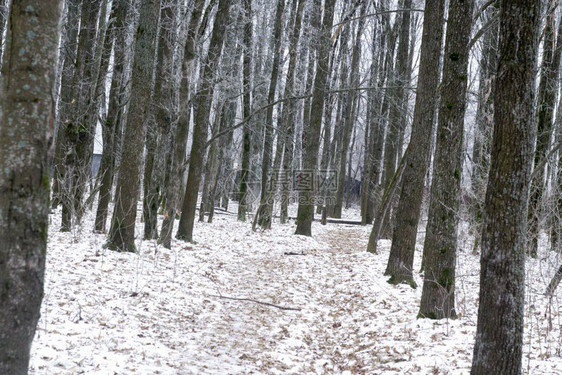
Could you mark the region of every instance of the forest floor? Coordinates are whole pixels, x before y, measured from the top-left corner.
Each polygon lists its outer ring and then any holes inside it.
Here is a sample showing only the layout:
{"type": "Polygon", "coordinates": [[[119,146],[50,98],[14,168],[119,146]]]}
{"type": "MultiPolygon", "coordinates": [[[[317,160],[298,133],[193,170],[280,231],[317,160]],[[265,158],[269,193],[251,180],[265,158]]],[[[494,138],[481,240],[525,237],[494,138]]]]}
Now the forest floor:
{"type": "MultiPolygon", "coordinates": [[[[383,275],[389,251],[389,241],[380,241],[378,254],[365,253],[370,227],[313,223],[313,238],[294,235],[294,223],[283,225],[274,222],[273,230],[252,232],[250,223],[238,223],[234,215],[216,215],[213,223],[195,223],[195,245],[174,240],[170,251],[151,241],[138,241],[139,254],[113,252],[103,248],[105,235],[92,233],[92,217],[88,217],[83,227],[69,233],[59,233],[60,214],[52,213],[47,258],[46,283],[41,317],[32,350],[30,374],[379,374],[469,374],[477,317],[479,256],[472,253],[472,239],[465,229],[461,229],[456,298],[459,319],[438,321],[416,319],[423,280],[416,272],[417,290],[405,285],[391,286],[383,275]]],[[[538,259],[527,262],[527,280],[524,367],[525,374],[555,374],[562,372],[562,289],[550,302],[542,294],[560,261],[556,254],[544,251],[538,259]]],[[[415,270],[420,268],[423,231],[419,239],[415,270]]],[[[346,217],[358,219],[357,210],[348,210],[346,217]]],[[[143,224],[137,224],[140,239],[143,224]]]]}

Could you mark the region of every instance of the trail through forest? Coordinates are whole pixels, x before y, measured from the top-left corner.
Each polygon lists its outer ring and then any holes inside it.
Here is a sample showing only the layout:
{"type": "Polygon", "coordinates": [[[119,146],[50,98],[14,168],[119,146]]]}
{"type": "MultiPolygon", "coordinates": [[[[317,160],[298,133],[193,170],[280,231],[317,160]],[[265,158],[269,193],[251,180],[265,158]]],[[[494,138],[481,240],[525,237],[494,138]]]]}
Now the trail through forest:
{"type": "MultiPolygon", "coordinates": [[[[458,308],[461,318],[452,322],[416,319],[421,291],[405,285],[391,286],[383,275],[390,243],[382,240],[379,255],[365,253],[369,227],[314,223],[315,238],[293,235],[295,225],[276,225],[271,231],[253,232],[249,224],[235,221],[235,217],[219,214],[213,224],[197,223],[198,244],[174,243],[170,251],[152,241],[138,242],[139,254],[119,253],[103,249],[104,235],[91,234],[92,221],[71,233],[50,232],[46,292],[37,336],[33,346],[31,374],[75,374],[79,373],[156,374],[395,374],[406,373],[465,374],[469,372],[475,328],[478,269],[478,257],[463,250],[459,259],[458,308]]],[[[530,368],[532,374],[553,374],[561,365],[557,328],[551,333],[533,341],[530,368]]],[[[558,320],[560,304],[554,304],[553,317],[558,320]]],[[[419,267],[420,259],[417,255],[415,267],[419,267]]],[[[545,313],[542,305],[537,316],[545,313]]],[[[51,219],[56,223],[58,212],[51,219]]]]}

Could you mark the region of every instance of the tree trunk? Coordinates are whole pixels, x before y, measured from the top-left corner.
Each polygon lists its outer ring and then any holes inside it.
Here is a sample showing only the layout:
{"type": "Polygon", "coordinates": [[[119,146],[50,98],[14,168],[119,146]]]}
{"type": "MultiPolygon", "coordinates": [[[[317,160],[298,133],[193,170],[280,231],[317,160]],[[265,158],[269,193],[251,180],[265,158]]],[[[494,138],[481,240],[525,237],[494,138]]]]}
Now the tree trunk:
{"type": "Polygon", "coordinates": [[[499,55],[494,102],[494,133],[483,225],[478,320],[471,374],[521,374],[524,320],[525,260],[525,250],[527,230],[527,215],[530,179],[536,130],[533,125],[534,88],[540,15],[540,2],[521,0],[502,0],[500,4],[500,24],[499,55]]]}
{"type": "MultiPolygon", "coordinates": [[[[250,210],[250,198],[248,188],[248,182],[250,178],[252,139],[251,141],[252,130],[249,122],[246,122],[243,127],[242,153],[241,160],[241,171],[239,192],[238,201],[238,221],[245,221],[247,212],[250,210]]],[[[245,13],[243,41],[245,47],[243,55],[243,113],[243,118],[248,119],[251,114],[251,71],[252,55],[251,51],[252,45],[252,41],[251,0],[244,0],[245,13]]]]}
{"type": "MultiPolygon", "coordinates": [[[[485,34],[482,46],[482,54],[480,60],[480,67],[477,109],[475,119],[474,141],[473,146],[471,180],[471,188],[473,195],[473,201],[471,205],[472,229],[475,238],[473,252],[475,253],[479,246],[481,233],[482,216],[489,165],[491,143],[493,123],[493,93],[494,87],[493,82],[496,76],[497,56],[497,47],[499,28],[497,24],[485,34]]],[[[483,24],[489,22],[489,20],[494,18],[498,11],[495,7],[490,6],[483,15],[483,24]]]]}
{"type": "MultiPolygon", "coordinates": [[[[184,161],[186,153],[187,141],[189,130],[189,80],[192,62],[195,56],[195,47],[198,41],[198,29],[202,13],[205,0],[196,0],[193,6],[187,31],[187,34],[184,46],[183,57],[181,68],[181,79],[179,93],[179,114],[178,123],[175,130],[175,134],[172,149],[172,165],[170,171],[170,179],[166,188],[166,202],[164,210],[164,216],[159,241],[165,247],[171,249],[171,240],[177,204],[179,200],[181,183],[183,177],[184,161]]],[[[202,24],[201,29],[206,27],[202,24]]]]}
{"type": "Polygon", "coordinates": [[[108,112],[105,120],[102,125],[103,148],[99,172],[100,179],[98,204],[96,214],[94,230],[99,233],[105,233],[109,202],[110,202],[115,170],[115,155],[117,151],[117,145],[122,127],[124,107],[125,104],[123,96],[125,91],[123,79],[126,62],[126,16],[129,6],[127,0],[115,0],[113,4],[112,17],[114,20],[110,25],[110,34],[107,36],[114,39],[113,44],[113,71],[109,96],[109,103],[108,112]]]}
{"type": "Polygon", "coordinates": [[[135,239],[135,229],[143,153],[139,151],[144,148],[146,122],[149,111],[151,96],[151,85],[153,72],[158,20],[160,9],[160,0],[142,0],[140,7],[140,14],[139,23],[137,27],[132,70],[131,94],[128,114],[123,137],[123,154],[116,188],[114,210],[107,245],[109,249],[121,251],[136,252],[135,239]]]}
{"type": "Polygon", "coordinates": [[[197,98],[197,107],[194,125],[193,136],[193,143],[190,156],[188,180],[187,180],[185,193],[182,205],[182,209],[177,236],[178,239],[191,242],[193,241],[193,230],[199,187],[201,180],[201,173],[203,168],[208,130],[208,126],[209,112],[214,91],[214,79],[222,48],[225,27],[228,20],[228,13],[230,5],[230,0],[219,0],[218,9],[215,19],[207,59],[202,64],[204,67],[203,73],[200,78],[201,84],[197,98]]]}
{"type": "Polygon", "coordinates": [[[154,111],[154,126],[150,129],[155,146],[152,158],[152,169],[148,169],[145,165],[143,210],[144,220],[144,239],[158,239],[157,221],[158,209],[160,202],[160,193],[164,191],[165,186],[162,182],[164,178],[165,165],[170,149],[170,140],[169,136],[174,109],[171,84],[173,79],[173,52],[176,36],[176,2],[169,2],[163,5],[160,15],[160,31],[158,47],[153,105],[154,111]]]}
{"type": "Polygon", "coordinates": [[[49,205],[49,176],[48,149],[53,136],[54,106],[52,94],[55,85],[60,32],[59,25],[62,8],[62,0],[13,0],[8,20],[5,51],[2,69],[2,83],[0,90],[1,117],[0,136],[0,247],[0,374],[25,375],[28,371],[31,345],[40,315],[40,307],[43,296],[49,205]]]}
{"type": "MultiPolygon", "coordinates": [[[[382,98],[379,92],[371,90],[368,95],[368,111],[369,113],[367,125],[369,128],[369,137],[367,141],[367,148],[368,156],[364,168],[364,172],[362,184],[362,222],[369,225],[373,222],[375,211],[374,198],[375,190],[379,182],[384,143],[384,129],[377,117],[381,116],[379,103],[382,98]]],[[[377,33],[373,33],[372,53],[373,57],[378,52],[378,58],[373,58],[370,68],[370,86],[382,85],[384,78],[382,67],[384,63],[384,47],[386,38],[385,33],[379,32],[379,37],[378,50],[377,52],[376,44],[377,33]],[[377,77],[377,71],[381,78],[377,77]]]]}
{"type": "Polygon", "coordinates": [[[65,155],[67,150],[65,132],[67,118],[71,110],[72,100],[72,93],[74,86],[72,83],[76,64],[76,49],[78,45],[78,28],[80,20],[80,0],[69,0],[67,3],[67,11],[65,24],[63,30],[63,36],[61,53],[64,60],[61,73],[60,93],[59,95],[54,157],[53,190],[51,202],[51,208],[56,209],[60,203],[62,198],[62,185],[64,184],[65,168],[65,155]]]}
{"type": "MultiPolygon", "coordinates": [[[[296,119],[296,104],[295,100],[288,100],[283,107],[282,119],[285,129],[285,137],[283,155],[283,161],[281,174],[287,180],[280,185],[281,195],[280,223],[285,224],[288,220],[288,207],[290,199],[290,177],[293,160],[296,119]]],[[[297,58],[302,29],[305,0],[298,0],[297,10],[293,28],[293,33],[291,35],[289,49],[289,65],[287,73],[287,83],[285,87],[285,98],[294,96],[296,84],[295,79],[297,75],[297,58]]]]}
{"type": "Polygon", "coordinates": [[[62,195],[61,200],[63,213],[61,227],[61,231],[69,231],[73,224],[79,224],[84,210],[82,202],[87,183],[91,175],[90,168],[91,145],[94,137],[95,125],[91,120],[92,111],[98,112],[92,100],[92,89],[97,81],[96,52],[97,41],[96,32],[100,11],[103,5],[96,1],[85,0],[82,4],[82,12],[75,70],[72,83],[73,85],[70,110],[65,120],[65,137],[68,149],[65,160],[65,182],[62,186],[62,195]]]}
{"type": "MultiPolygon", "coordinates": [[[[555,47],[555,16],[556,12],[552,12],[547,17],[544,35],[543,59],[538,92],[537,109],[537,138],[534,162],[537,166],[546,158],[551,138],[554,115],[554,110],[558,88],[558,77],[560,61],[560,44],[562,40],[560,32],[562,32],[562,23],[560,23],[559,32],[555,47]]],[[[538,167],[536,176],[532,182],[529,204],[528,223],[529,227],[528,254],[532,257],[536,258],[538,249],[538,240],[540,232],[543,215],[542,204],[545,187],[545,172],[546,166],[538,167]]],[[[553,236],[554,242],[557,242],[557,237],[553,236]]]]}
{"type": "MultiPolygon", "coordinates": [[[[324,104],[328,71],[327,71],[330,52],[330,36],[333,23],[333,19],[335,0],[326,0],[324,8],[324,15],[321,27],[318,22],[314,22],[312,27],[318,31],[317,52],[317,67],[313,87],[313,94],[311,103],[310,118],[308,123],[303,129],[302,141],[303,143],[303,169],[301,173],[309,175],[301,177],[313,179],[318,163],[319,141],[321,127],[324,110],[324,104]]],[[[314,216],[314,202],[316,195],[314,189],[314,182],[309,186],[302,186],[299,192],[299,199],[296,234],[310,236],[312,235],[311,227],[314,216]]],[[[320,6],[315,2],[316,9],[319,10],[320,6]]]]}
{"type": "MultiPolygon", "coordinates": [[[[401,153],[400,134],[401,129],[405,128],[405,124],[407,120],[407,109],[408,105],[405,93],[405,89],[409,82],[409,78],[408,51],[410,39],[410,11],[405,11],[400,14],[400,23],[396,61],[396,68],[392,76],[390,87],[388,90],[390,98],[390,107],[388,133],[386,137],[383,176],[383,185],[386,189],[391,182],[395,172],[398,159],[401,153]]],[[[412,6],[412,0],[405,0],[402,9],[410,9],[412,6]]]]}
{"type": "Polygon", "coordinates": [[[423,254],[424,278],[420,309],[418,316],[431,319],[456,318],[455,303],[455,291],[457,234],[461,193],[461,183],[463,159],[463,143],[469,52],[469,43],[472,25],[472,18],[465,15],[473,13],[474,0],[450,0],[441,90],[441,99],[439,111],[433,178],[431,188],[429,210],[423,254]]]}
{"type": "MultiPolygon", "coordinates": [[[[268,106],[266,114],[264,148],[263,146],[261,190],[260,206],[256,214],[258,224],[264,229],[271,229],[273,204],[273,197],[277,185],[274,181],[276,172],[271,177],[271,184],[268,184],[271,170],[271,155],[273,151],[273,116],[274,106],[271,104],[274,102],[280,68],[279,64],[281,56],[281,51],[282,21],[285,4],[285,0],[277,0],[275,18],[275,22],[273,30],[273,53],[274,55],[268,93],[268,106]]],[[[278,132],[278,138],[282,135],[278,132]]]]}
{"type": "Polygon", "coordinates": [[[443,30],[444,0],[438,0],[425,3],[423,34],[421,45],[419,76],[412,128],[412,132],[406,155],[402,185],[389,259],[385,274],[390,276],[389,282],[393,284],[407,283],[415,287],[412,273],[416,238],[424,187],[424,181],[429,162],[431,137],[427,136],[432,133],[436,103],[439,68],[443,30]]]}
{"type": "MultiPolygon", "coordinates": [[[[357,103],[358,92],[353,90],[348,93],[345,104],[344,115],[344,121],[343,132],[339,149],[340,152],[338,157],[339,165],[337,165],[338,175],[338,180],[336,196],[336,201],[333,214],[334,218],[341,218],[343,203],[345,185],[347,180],[346,173],[347,156],[349,149],[349,145],[355,122],[355,110],[357,103]]],[[[366,11],[366,2],[364,2],[361,8],[360,17],[355,37],[355,41],[352,52],[351,65],[349,68],[349,87],[354,88],[359,86],[359,64],[361,56],[361,36],[364,30],[364,24],[365,18],[363,16],[366,11]]]]}

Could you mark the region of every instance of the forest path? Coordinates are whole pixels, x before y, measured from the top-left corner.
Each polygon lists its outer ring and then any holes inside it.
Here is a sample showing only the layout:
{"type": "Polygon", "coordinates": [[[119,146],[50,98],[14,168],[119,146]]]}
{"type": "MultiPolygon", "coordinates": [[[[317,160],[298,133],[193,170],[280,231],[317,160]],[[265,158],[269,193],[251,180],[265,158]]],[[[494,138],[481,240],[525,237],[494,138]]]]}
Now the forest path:
{"type": "MultiPolygon", "coordinates": [[[[405,285],[391,286],[383,275],[388,257],[390,241],[379,241],[379,254],[368,254],[366,250],[370,226],[313,223],[313,237],[294,236],[295,224],[275,225],[271,230],[253,232],[249,224],[221,214],[211,223],[195,223],[196,244],[173,240],[171,251],[151,241],[138,241],[139,254],[116,253],[103,248],[106,236],[92,233],[93,218],[89,217],[85,226],[70,233],[60,233],[54,223],[49,232],[45,293],[37,335],[32,350],[31,374],[117,373],[122,374],[378,374],[469,374],[474,339],[478,283],[478,258],[468,252],[460,252],[459,268],[458,303],[462,318],[454,321],[433,321],[416,318],[422,291],[405,285]]],[[[533,374],[553,374],[560,365],[555,356],[543,356],[557,348],[558,335],[551,332],[546,340],[543,331],[539,342],[535,337],[531,346],[525,348],[534,356],[530,364],[533,374]]],[[[535,309],[531,327],[543,329],[539,308],[535,309]]],[[[142,226],[138,224],[138,236],[142,238],[142,226]]],[[[419,267],[419,248],[414,267],[419,267]]],[[[545,283],[536,281],[542,292],[545,283]]],[[[419,275],[415,273],[416,281],[423,285],[419,275]]],[[[58,222],[59,211],[52,222],[58,222]]]]}

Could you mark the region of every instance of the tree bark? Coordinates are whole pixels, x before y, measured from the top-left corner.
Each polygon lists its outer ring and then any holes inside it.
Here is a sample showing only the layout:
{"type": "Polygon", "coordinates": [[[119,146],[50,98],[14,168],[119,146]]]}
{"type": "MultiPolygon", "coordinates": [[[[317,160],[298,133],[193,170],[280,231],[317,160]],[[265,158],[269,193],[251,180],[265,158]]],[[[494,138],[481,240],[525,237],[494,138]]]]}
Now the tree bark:
{"type": "Polygon", "coordinates": [[[215,19],[207,59],[203,63],[204,68],[202,76],[200,78],[201,84],[199,92],[197,95],[197,108],[194,125],[193,136],[193,143],[190,156],[188,179],[186,185],[178,231],[176,237],[181,240],[193,242],[193,230],[199,187],[201,180],[201,173],[203,168],[208,130],[208,123],[210,106],[214,91],[214,79],[221,52],[226,24],[229,18],[228,13],[230,5],[230,0],[219,0],[218,9],[215,19]]]}
{"type": "Polygon", "coordinates": [[[466,16],[473,13],[474,0],[450,0],[441,90],[441,101],[439,111],[433,178],[431,189],[429,210],[423,254],[424,278],[420,309],[418,316],[431,319],[456,318],[455,303],[455,292],[457,233],[459,220],[463,151],[464,119],[466,107],[466,97],[470,38],[473,18],[466,16]]]}
{"type": "Polygon", "coordinates": [[[275,16],[275,21],[273,29],[273,52],[274,56],[272,64],[272,68],[268,92],[268,105],[265,122],[265,133],[262,157],[262,169],[260,205],[256,213],[258,224],[264,229],[271,229],[273,204],[273,193],[274,195],[277,183],[272,180],[275,178],[272,174],[271,184],[268,184],[270,177],[273,148],[273,116],[274,106],[271,104],[274,103],[280,68],[279,64],[281,56],[282,21],[285,5],[285,0],[277,0],[275,16]]]}
{"type": "Polygon", "coordinates": [[[160,17],[160,32],[158,46],[153,104],[154,118],[153,126],[148,130],[155,144],[152,160],[152,169],[145,166],[144,185],[143,213],[144,219],[144,239],[154,239],[158,238],[157,222],[158,208],[160,204],[160,196],[165,188],[164,179],[165,165],[170,149],[170,140],[169,133],[171,129],[174,110],[172,91],[173,69],[173,52],[176,35],[176,24],[177,2],[168,2],[162,6],[160,17]]]}
{"type": "Polygon", "coordinates": [[[424,187],[424,181],[429,162],[431,138],[428,134],[433,134],[434,112],[435,113],[440,61],[445,1],[438,0],[425,3],[423,32],[420,59],[419,76],[412,128],[412,132],[406,156],[400,199],[396,216],[396,225],[394,229],[389,259],[385,274],[390,276],[389,282],[393,284],[406,283],[416,287],[412,273],[416,238],[424,187]]]}
{"type": "Polygon", "coordinates": [[[135,229],[143,153],[139,151],[144,148],[146,122],[149,111],[151,98],[151,92],[158,21],[160,9],[160,0],[143,0],[140,6],[140,16],[136,34],[132,72],[131,94],[128,114],[123,137],[123,154],[116,188],[114,210],[107,245],[109,249],[120,251],[136,252],[135,237],[135,229]]]}
{"type": "Polygon", "coordinates": [[[73,87],[72,92],[70,110],[64,120],[66,146],[68,147],[65,160],[65,179],[62,189],[61,201],[63,214],[62,213],[61,231],[69,231],[73,224],[80,224],[84,209],[82,202],[88,180],[91,176],[90,168],[91,146],[95,131],[95,123],[92,123],[92,112],[95,111],[97,121],[97,109],[94,104],[92,92],[97,80],[96,54],[97,46],[96,32],[101,8],[106,4],[91,0],[84,0],[82,4],[82,11],[75,70],[72,82],[73,87]]]}
{"type": "MultiPolygon", "coordinates": [[[[330,49],[330,37],[333,20],[335,0],[326,0],[324,7],[324,15],[321,27],[318,23],[313,24],[313,28],[317,29],[319,38],[316,42],[317,56],[317,67],[313,87],[313,95],[311,103],[310,118],[308,123],[303,129],[302,141],[303,143],[303,173],[310,174],[310,178],[315,179],[312,175],[317,169],[318,159],[320,130],[324,111],[324,104],[328,71],[327,72],[330,49]]],[[[307,186],[299,192],[299,201],[297,217],[297,226],[295,234],[310,236],[312,235],[311,227],[314,216],[314,199],[316,196],[314,190],[314,186],[307,186]]],[[[321,7],[315,2],[318,12],[321,7]]]]}
{"type": "Polygon", "coordinates": [[[2,83],[0,90],[1,119],[0,124],[0,328],[0,374],[25,375],[28,371],[31,345],[40,315],[40,308],[43,295],[49,208],[49,174],[48,149],[53,136],[54,106],[52,95],[55,84],[60,33],[59,24],[62,8],[62,0],[13,0],[8,20],[5,51],[2,69],[2,83]]]}
{"type": "MultiPolygon", "coordinates": [[[[242,103],[243,116],[246,120],[251,114],[251,85],[252,41],[251,0],[244,0],[244,11],[245,9],[243,43],[244,43],[242,79],[243,85],[242,89],[243,93],[242,103]]],[[[243,127],[240,186],[238,200],[238,221],[245,221],[247,212],[250,210],[250,199],[248,189],[248,181],[250,178],[252,138],[251,140],[252,130],[248,121],[243,127]]]]}
{"type": "Polygon", "coordinates": [[[538,39],[538,29],[540,22],[540,2],[521,0],[502,0],[500,4],[500,24],[499,55],[494,102],[494,131],[489,178],[486,196],[482,240],[479,304],[476,338],[471,374],[521,374],[524,320],[525,260],[525,250],[527,230],[527,215],[530,179],[536,130],[533,124],[534,89],[538,39]]]}
{"type": "MultiPolygon", "coordinates": [[[[474,143],[473,144],[471,179],[471,190],[473,194],[471,207],[472,227],[472,231],[475,235],[473,252],[475,253],[479,246],[481,233],[482,216],[490,157],[490,153],[493,124],[493,94],[494,88],[493,81],[495,81],[497,61],[497,46],[499,30],[499,25],[496,25],[485,34],[482,45],[482,52],[480,60],[480,67],[477,109],[475,119],[474,143]]],[[[496,16],[498,10],[491,5],[484,14],[482,23],[487,23],[496,16]]]]}
{"type": "MultiPolygon", "coordinates": [[[[178,123],[175,130],[175,134],[172,149],[172,166],[170,170],[170,179],[166,188],[166,202],[164,210],[164,216],[159,241],[166,248],[171,248],[171,240],[174,221],[176,214],[176,209],[180,195],[181,181],[183,177],[183,169],[189,131],[189,79],[191,72],[191,68],[195,55],[195,48],[197,44],[199,34],[198,30],[205,0],[196,0],[193,6],[188,26],[186,39],[184,44],[184,48],[181,69],[181,79],[179,93],[179,114],[178,123]]],[[[203,24],[201,28],[206,27],[203,24]]]]}
{"type": "Polygon", "coordinates": [[[55,147],[53,163],[54,167],[51,206],[52,209],[56,209],[61,202],[62,186],[65,174],[65,168],[64,164],[66,149],[66,140],[65,136],[66,120],[71,110],[72,92],[73,88],[72,79],[74,75],[78,42],[78,28],[80,20],[80,0],[72,0],[67,2],[67,11],[65,24],[63,30],[62,52],[61,52],[63,61],[62,65],[59,100],[58,101],[58,116],[56,120],[56,128],[55,147]]]}
{"type": "Polygon", "coordinates": [[[108,213],[108,207],[110,203],[115,171],[115,162],[117,149],[117,145],[123,122],[123,116],[125,101],[123,97],[125,92],[124,83],[124,71],[126,63],[126,16],[129,6],[127,0],[115,0],[112,6],[114,6],[114,15],[112,9],[112,15],[114,20],[110,25],[110,33],[108,37],[113,39],[113,71],[109,96],[109,104],[106,118],[102,125],[103,148],[99,172],[100,178],[99,196],[96,214],[94,230],[99,233],[105,233],[108,213]]]}

